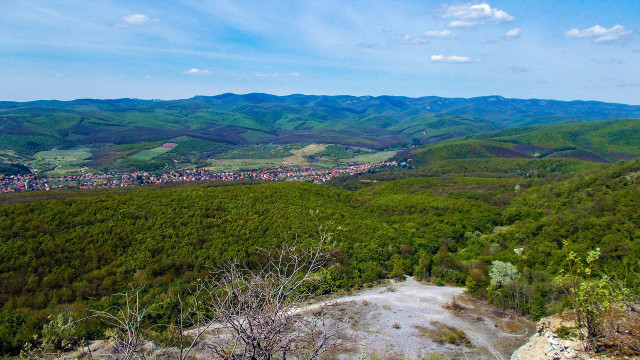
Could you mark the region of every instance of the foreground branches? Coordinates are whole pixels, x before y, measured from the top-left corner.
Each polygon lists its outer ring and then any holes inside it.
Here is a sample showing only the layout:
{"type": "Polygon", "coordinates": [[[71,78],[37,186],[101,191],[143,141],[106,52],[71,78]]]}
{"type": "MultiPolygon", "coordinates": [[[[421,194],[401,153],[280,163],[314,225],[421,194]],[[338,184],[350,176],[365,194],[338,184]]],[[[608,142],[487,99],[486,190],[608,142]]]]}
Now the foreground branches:
{"type": "Polygon", "coordinates": [[[147,323],[147,316],[154,306],[141,304],[140,294],[144,287],[137,287],[126,293],[116,294],[116,296],[121,297],[123,304],[114,306],[102,311],[94,311],[95,315],[99,317],[102,321],[109,325],[110,329],[106,333],[119,359],[145,359],[145,352],[142,347],[144,343],[144,336],[156,325],[147,323]]]}
{"type": "Polygon", "coordinates": [[[209,349],[220,359],[284,359],[288,358],[315,359],[321,354],[337,345],[337,329],[330,330],[325,315],[325,306],[315,304],[310,314],[303,305],[311,299],[313,287],[317,284],[327,260],[323,247],[329,239],[328,235],[321,232],[319,241],[313,246],[303,249],[286,244],[275,252],[265,252],[264,262],[250,269],[236,261],[229,262],[216,269],[206,278],[194,283],[192,298],[199,306],[191,308],[191,318],[194,323],[205,323],[204,328],[196,329],[194,335],[200,338],[205,331],[210,330],[215,336],[208,336],[201,346],[209,349]]]}
{"type": "MultiPolygon", "coordinates": [[[[196,350],[210,354],[216,359],[282,360],[289,359],[317,359],[324,353],[339,346],[342,341],[338,335],[340,328],[327,317],[326,306],[321,303],[310,304],[329,259],[325,249],[331,237],[319,226],[319,239],[312,244],[304,247],[286,243],[279,248],[261,252],[258,262],[248,265],[235,260],[229,261],[211,270],[209,275],[191,284],[188,297],[177,297],[178,315],[174,333],[176,351],[165,352],[165,358],[190,359],[196,350]]],[[[141,305],[139,300],[141,288],[120,295],[123,305],[96,312],[99,317],[110,326],[111,341],[115,349],[114,358],[125,359],[144,359],[143,338],[150,328],[145,319],[153,307],[141,305]]]]}

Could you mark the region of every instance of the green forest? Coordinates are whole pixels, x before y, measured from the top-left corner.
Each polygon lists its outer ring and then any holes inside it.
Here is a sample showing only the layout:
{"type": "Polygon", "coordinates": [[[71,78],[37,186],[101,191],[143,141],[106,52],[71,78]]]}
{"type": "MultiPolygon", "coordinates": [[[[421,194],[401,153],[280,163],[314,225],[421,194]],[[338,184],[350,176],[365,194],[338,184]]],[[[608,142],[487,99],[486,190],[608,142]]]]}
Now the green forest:
{"type": "MultiPolygon", "coordinates": [[[[360,175],[337,177],[324,184],[255,181],[179,183],[110,189],[27,192],[0,195],[0,352],[5,356],[16,355],[51,327],[52,319],[85,319],[94,310],[106,309],[115,303],[112,295],[142,285],[144,301],[157,304],[149,319],[159,324],[175,324],[179,296],[184,295],[190,285],[220,264],[235,259],[251,267],[261,264],[261,252],[287,243],[302,247],[315,243],[320,228],[332,235],[325,251],[332,257],[320,283],[312,289],[318,295],[352,291],[391,278],[401,279],[406,275],[438,285],[466,286],[467,292],[500,308],[536,319],[575,307],[575,300],[567,290],[566,276],[577,271],[571,266],[589,258],[588,276],[622,290],[624,296],[636,297],[640,289],[640,154],[640,120],[615,120],[565,124],[555,117],[561,124],[500,129],[511,124],[482,130],[498,130],[405,149],[393,156],[403,166],[374,169],[360,175]]],[[[96,149],[47,150],[37,138],[23,137],[15,144],[37,148],[39,160],[59,165],[83,160],[102,166],[124,162],[131,167],[158,166],[178,153],[187,162],[205,161],[212,153],[224,159],[286,157],[301,152],[301,144],[274,143],[232,144],[181,134],[172,148],[163,147],[165,139],[113,144],[96,149]]],[[[371,155],[371,150],[333,142],[317,147],[314,157],[335,159],[371,155]]],[[[92,317],[77,326],[77,339],[103,338],[106,325],[92,317]]],[[[21,149],[5,150],[2,176],[30,172],[27,167],[14,163],[21,149]]],[[[433,124],[457,126],[452,117],[465,115],[433,116],[433,124]]],[[[278,98],[282,106],[299,106],[312,98],[278,98]]],[[[312,99],[326,110],[348,99],[312,99]]],[[[247,98],[193,99],[199,105],[236,99],[243,105],[247,98]]],[[[385,112],[392,99],[378,98],[379,107],[367,112],[385,112]]],[[[75,111],[97,111],[93,104],[75,104],[75,111]]],[[[560,103],[568,113],[572,103],[560,103]]],[[[125,105],[124,100],[103,106],[125,105]]],[[[433,105],[434,98],[419,100],[433,105]]],[[[494,120],[507,121],[492,112],[494,120]]],[[[41,109],[42,116],[51,116],[46,109],[41,109]]],[[[411,110],[394,101],[395,107],[411,110]]],[[[3,111],[20,112],[10,106],[3,111]]],[[[164,334],[155,334],[161,344],[164,334]]],[[[228,104],[232,112],[239,104],[228,104]]]]}
{"type": "MultiPolygon", "coordinates": [[[[594,170],[587,166],[577,174],[554,172],[536,177],[499,173],[489,176],[434,176],[419,172],[391,170],[338,179],[328,185],[284,182],[225,186],[203,183],[164,188],[140,187],[118,192],[100,191],[62,191],[11,197],[0,209],[0,338],[3,354],[15,353],[48,323],[50,314],[72,313],[75,319],[86,316],[87,309],[105,308],[113,300],[108,296],[134,285],[146,284],[145,296],[162,304],[154,315],[159,322],[170,322],[176,306],[174,295],[185,290],[185,286],[225,259],[239,259],[249,264],[259,262],[256,253],[287,241],[302,245],[315,239],[319,224],[332,233],[331,253],[333,261],[317,294],[354,289],[386,278],[412,275],[439,285],[465,285],[469,292],[506,309],[512,309],[536,319],[568,307],[567,300],[554,278],[565,269],[568,250],[584,256],[596,247],[602,254],[594,271],[611,277],[636,291],[640,288],[639,268],[640,242],[640,161],[622,161],[594,170]],[[509,289],[490,283],[489,269],[494,260],[514,264],[523,295],[515,299],[509,289]]],[[[104,330],[98,321],[86,321],[81,329],[85,338],[99,337],[104,330]]]]}

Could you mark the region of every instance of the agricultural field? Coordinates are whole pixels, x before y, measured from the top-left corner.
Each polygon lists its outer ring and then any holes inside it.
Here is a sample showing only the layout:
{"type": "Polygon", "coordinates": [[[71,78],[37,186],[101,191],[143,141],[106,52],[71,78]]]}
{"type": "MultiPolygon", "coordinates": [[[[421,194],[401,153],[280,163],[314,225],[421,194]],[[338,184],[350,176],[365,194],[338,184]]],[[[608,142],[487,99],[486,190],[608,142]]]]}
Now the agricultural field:
{"type": "Polygon", "coordinates": [[[0,150],[0,162],[5,162],[10,163],[17,162],[21,160],[21,157],[14,152],[16,151],[10,150],[0,150]]]}
{"type": "Polygon", "coordinates": [[[285,161],[294,165],[305,165],[309,163],[309,159],[308,157],[319,153],[326,149],[326,145],[322,144],[310,144],[302,148],[290,151],[294,154],[284,159],[285,161]]]}
{"type": "Polygon", "coordinates": [[[394,156],[398,151],[375,151],[361,148],[330,144],[313,144],[298,144],[284,145],[271,144],[242,147],[228,151],[208,160],[206,170],[217,171],[229,171],[250,170],[283,166],[302,166],[311,165],[322,168],[333,167],[338,162],[362,163],[381,162],[394,156]]]}
{"type": "Polygon", "coordinates": [[[141,151],[130,156],[131,159],[136,160],[144,161],[148,161],[156,157],[166,153],[173,149],[178,145],[175,143],[164,143],[163,145],[158,147],[146,150],[141,151]]]}
{"type": "Polygon", "coordinates": [[[244,170],[251,170],[265,168],[272,168],[284,165],[282,158],[275,158],[271,159],[208,159],[208,166],[204,169],[211,171],[219,171],[232,172],[244,170]]]}
{"type": "Polygon", "coordinates": [[[45,173],[50,176],[63,176],[81,172],[82,169],[86,166],[91,155],[91,151],[88,149],[75,149],[73,150],[53,150],[37,152],[34,156],[34,161],[28,165],[33,167],[40,173],[45,173]]]}
{"type": "Polygon", "coordinates": [[[377,163],[382,162],[391,158],[396,155],[399,151],[382,151],[378,152],[372,152],[359,155],[349,158],[345,158],[339,159],[344,162],[355,163],[377,163]]]}
{"type": "Polygon", "coordinates": [[[294,145],[282,146],[271,144],[263,146],[263,151],[257,146],[249,147],[243,151],[238,149],[222,154],[221,158],[209,159],[206,169],[213,171],[228,171],[251,170],[263,168],[271,168],[283,166],[302,166],[310,164],[309,157],[322,151],[327,147],[323,144],[315,144],[292,146],[294,145]],[[230,158],[231,154],[238,156],[255,156],[250,158],[230,158]],[[268,155],[275,156],[267,158],[268,155]]]}
{"type": "Polygon", "coordinates": [[[282,158],[294,155],[291,150],[299,149],[306,145],[302,144],[288,144],[284,145],[280,144],[255,144],[257,145],[237,146],[215,156],[216,159],[257,159],[282,158]]]}

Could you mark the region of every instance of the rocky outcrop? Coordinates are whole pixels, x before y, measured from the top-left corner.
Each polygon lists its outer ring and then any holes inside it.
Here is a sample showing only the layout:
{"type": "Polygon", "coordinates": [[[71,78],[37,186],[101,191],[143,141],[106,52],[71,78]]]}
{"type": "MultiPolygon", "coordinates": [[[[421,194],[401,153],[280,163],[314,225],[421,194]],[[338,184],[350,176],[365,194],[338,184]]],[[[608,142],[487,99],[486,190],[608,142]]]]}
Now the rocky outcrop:
{"type": "Polygon", "coordinates": [[[544,318],[539,325],[536,333],[531,337],[527,343],[515,351],[510,359],[515,360],[553,360],[574,359],[578,358],[580,344],[575,341],[562,339],[558,338],[554,331],[548,325],[544,318]]]}
{"type": "MultiPolygon", "coordinates": [[[[577,359],[583,360],[590,359],[606,360],[613,359],[622,359],[611,356],[603,355],[598,355],[584,351],[584,347],[582,341],[571,339],[563,339],[558,336],[558,330],[563,327],[576,329],[576,325],[574,321],[561,314],[549,317],[543,318],[537,325],[537,330],[535,334],[531,336],[528,342],[515,351],[512,355],[511,360],[554,360],[577,359]]],[[[624,359],[632,359],[625,356],[624,359]]]]}

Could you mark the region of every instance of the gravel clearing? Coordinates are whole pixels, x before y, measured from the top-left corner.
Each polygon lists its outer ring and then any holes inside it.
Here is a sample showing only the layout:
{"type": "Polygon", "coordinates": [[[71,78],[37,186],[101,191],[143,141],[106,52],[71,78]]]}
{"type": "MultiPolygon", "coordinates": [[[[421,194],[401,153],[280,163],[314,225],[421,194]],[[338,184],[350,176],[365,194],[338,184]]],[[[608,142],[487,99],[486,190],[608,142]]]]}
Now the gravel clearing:
{"type": "Polygon", "coordinates": [[[405,281],[392,283],[385,287],[377,287],[352,296],[341,297],[330,301],[332,318],[351,330],[357,344],[351,353],[343,353],[339,357],[345,359],[352,359],[364,351],[367,355],[377,355],[384,359],[415,359],[431,354],[441,354],[448,358],[499,359],[508,359],[516,348],[525,343],[534,330],[534,324],[528,320],[498,310],[487,304],[464,294],[464,288],[433,286],[420,283],[408,277],[405,281]]]}
{"type": "MultiPolygon", "coordinates": [[[[324,303],[329,309],[329,320],[343,328],[342,334],[349,344],[337,352],[325,354],[324,360],[343,360],[359,359],[364,352],[367,360],[444,359],[509,359],[514,351],[526,342],[535,329],[535,324],[523,318],[499,310],[484,302],[464,294],[464,288],[427,285],[408,278],[401,282],[392,282],[348,296],[337,297],[324,303]]],[[[178,349],[162,349],[151,343],[146,343],[150,359],[174,359],[178,349]]],[[[90,347],[95,359],[110,359],[111,346],[105,341],[94,341],[90,347]]],[[[208,349],[196,348],[194,359],[212,359],[212,354],[208,349]]],[[[311,304],[298,310],[304,312],[312,312],[322,304],[311,304]]],[[[76,359],[80,353],[69,353],[61,358],[76,359]]]]}

